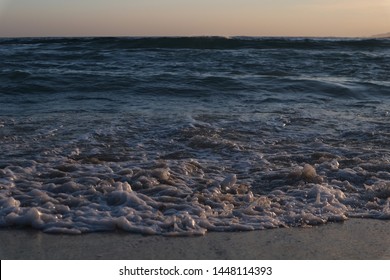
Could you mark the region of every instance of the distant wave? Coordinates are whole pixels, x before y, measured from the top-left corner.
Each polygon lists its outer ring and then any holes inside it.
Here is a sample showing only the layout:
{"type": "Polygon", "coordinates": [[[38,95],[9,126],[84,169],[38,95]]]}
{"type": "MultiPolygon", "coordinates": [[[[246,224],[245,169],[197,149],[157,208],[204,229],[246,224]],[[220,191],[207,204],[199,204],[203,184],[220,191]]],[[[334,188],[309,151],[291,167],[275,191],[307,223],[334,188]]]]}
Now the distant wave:
{"type": "Polygon", "coordinates": [[[133,94],[145,96],[179,96],[194,97],[238,95],[253,93],[259,97],[271,93],[273,99],[285,99],[287,93],[295,98],[297,93],[318,100],[318,96],[329,98],[355,98],[360,99],[387,96],[389,91],[389,61],[390,40],[384,39],[318,38],[226,37],[86,37],[82,38],[0,38],[0,52],[3,58],[0,63],[0,95],[69,94],[85,95],[98,94],[91,98],[99,98],[107,93],[125,96],[133,94]]]}
{"type": "Polygon", "coordinates": [[[62,47],[72,46],[73,48],[77,43],[81,46],[116,49],[214,49],[245,49],[296,48],[300,49],[327,48],[353,47],[364,48],[390,48],[390,40],[385,38],[316,38],[294,37],[227,37],[211,36],[209,37],[82,37],[64,38],[58,37],[40,38],[10,38],[0,39],[0,45],[17,44],[58,44],[62,47]]]}

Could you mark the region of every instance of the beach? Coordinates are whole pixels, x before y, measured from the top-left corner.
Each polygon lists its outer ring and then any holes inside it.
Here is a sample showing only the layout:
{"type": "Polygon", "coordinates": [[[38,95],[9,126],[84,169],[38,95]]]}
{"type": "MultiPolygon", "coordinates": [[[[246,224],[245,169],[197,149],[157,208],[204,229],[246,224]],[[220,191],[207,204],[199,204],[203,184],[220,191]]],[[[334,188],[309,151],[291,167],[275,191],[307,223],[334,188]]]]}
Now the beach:
{"type": "Polygon", "coordinates": [[[53,234],[46,234],[36,230],[4,229],[0,230],[0,259],[7,260],[31,259],[44,260],[54,260],[58,259],[69,260],[110,260],[129,259],[148,260],[159,259],[166,260],[179,259],[186,260],[229,259],[233,260],[254,259],[285,260],[360,260],[377,260],[390,259],[390,238],[388,234],[390,227],[390,220],[350,219],[343,223],[336,223],[306,228],[286,228],[245,232],[212,232],[200,237],[177,237],[147,236],[122,232],[96,233],[77,235],[53,234]]]}

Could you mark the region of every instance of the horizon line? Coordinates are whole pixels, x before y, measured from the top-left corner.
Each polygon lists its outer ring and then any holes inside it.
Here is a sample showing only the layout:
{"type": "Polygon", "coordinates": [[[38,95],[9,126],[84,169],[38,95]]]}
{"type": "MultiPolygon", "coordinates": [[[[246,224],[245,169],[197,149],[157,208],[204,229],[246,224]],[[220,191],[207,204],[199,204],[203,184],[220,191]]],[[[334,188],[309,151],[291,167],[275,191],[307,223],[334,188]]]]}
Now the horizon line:
{"type": "Polygon", "coordinates": [[[20,39],[24,38],[28,39],[37,38],[35,39],[44,38],[324,38],[357,39],[362,38],[369,39],[373,39],[384,38],[382,39],[390,38],[390,33],[384,33],[386,34],[381,34],[365,36],[338,36],[332,35],[326,36],[304,35],[241,35],[49,35],[45,36],[41,35],[37,36],[4,36],[0,35],[0,39],[20,39]]]}

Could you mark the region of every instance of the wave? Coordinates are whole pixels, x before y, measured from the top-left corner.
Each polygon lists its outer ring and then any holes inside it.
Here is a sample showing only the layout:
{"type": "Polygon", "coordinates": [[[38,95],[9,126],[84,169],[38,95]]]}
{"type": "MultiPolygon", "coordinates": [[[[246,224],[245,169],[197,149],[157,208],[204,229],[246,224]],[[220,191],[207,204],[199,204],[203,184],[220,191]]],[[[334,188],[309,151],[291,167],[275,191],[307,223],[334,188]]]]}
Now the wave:
{"type": "Polygon", "coordinates": [[[58,45],[62,48],[74,48],[78,45],[81,47],[92,47],[116,49],[215,49],[252,49],[293,48],[302,49],[347,47],[348,48],[390,48],[390,40],[387,38],[321,38],[296,37],[237,37],[201,36],[199,37],[62,37],[34,38],[5,38],[0,40],[0,45],[7,45],[20,44],[24,45],[39,44],[53,44],[58,45]]]}

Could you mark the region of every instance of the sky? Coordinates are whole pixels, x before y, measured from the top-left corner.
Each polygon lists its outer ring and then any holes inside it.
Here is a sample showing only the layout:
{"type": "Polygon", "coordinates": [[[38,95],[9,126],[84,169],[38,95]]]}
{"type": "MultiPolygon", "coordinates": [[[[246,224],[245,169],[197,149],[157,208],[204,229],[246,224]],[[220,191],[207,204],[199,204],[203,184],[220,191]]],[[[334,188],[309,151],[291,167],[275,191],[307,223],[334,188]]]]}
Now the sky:
{"type": "Polygon", "coordinates": [[[390,32],[390,0],[231,0],[0,0],[0,37],[14,37],[63,36],[211,36],[329,36],[354,37],[367,36],[390,32]]]}

